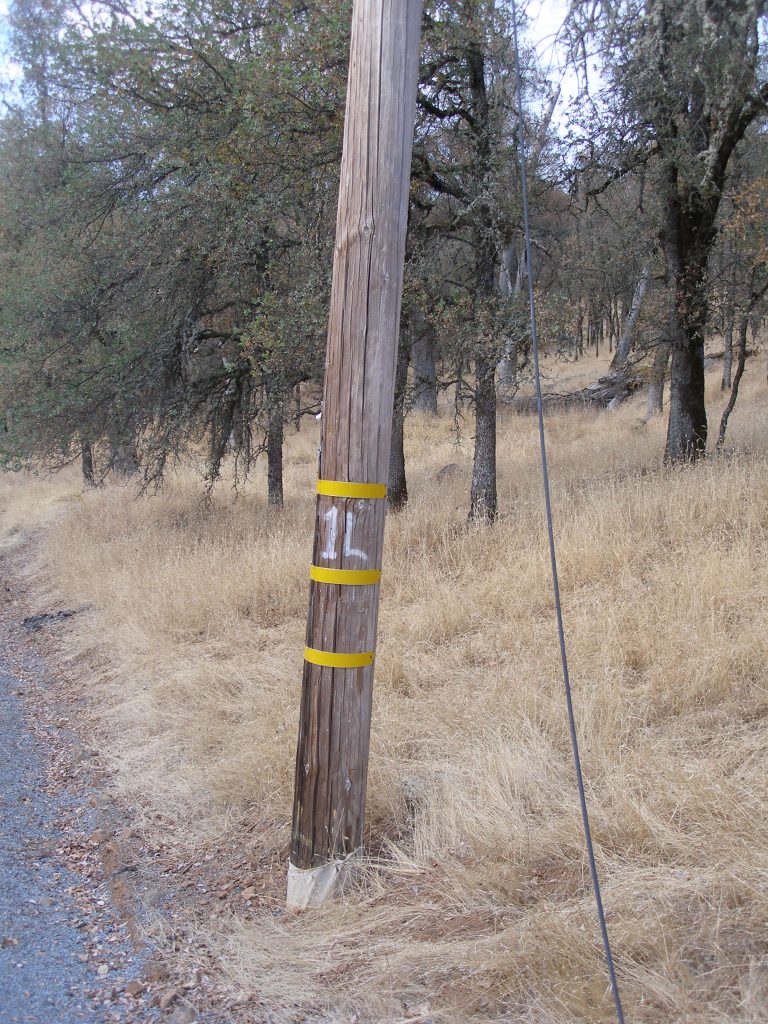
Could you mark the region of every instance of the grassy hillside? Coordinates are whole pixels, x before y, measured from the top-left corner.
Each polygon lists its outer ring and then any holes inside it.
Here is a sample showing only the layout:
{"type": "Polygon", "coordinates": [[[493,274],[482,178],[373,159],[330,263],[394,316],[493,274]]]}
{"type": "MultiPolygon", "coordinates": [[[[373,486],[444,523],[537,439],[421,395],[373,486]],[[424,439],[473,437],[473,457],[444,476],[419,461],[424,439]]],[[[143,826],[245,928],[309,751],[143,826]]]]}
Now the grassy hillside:
{"type": "MultiPolygon", "coordinates": [[[[451,417],[407,420],[410,506],[388,520],[376,678],[369,797],[369,863],[357,889],[331,907],[293,919],[283,911],[318,441],[315,423],[287,439],[285,512],[270,514],[261,478],[237,496],[225,483],[207,508],[192,470],[178,473],[158,496],[139,498],[123,486],[83,494],[76,476],[5,478],[2,515],[6,538],[32,525],[41,528],[34,569],[40,583],[67,605],[91,605],[68,629],[68,651],[90,675],[91,721],[118,787],[137,809],[138,826],[184,853],[239,851],[260,895],[249,908],[232,901],[199,926],[233,992],[254,992],[277,1008],[274,1020],[387,1021],[603,1022],[612,1018],[581,833],[560,675],[544,529],[535,421],[507,413],[499,432],[501,520],[492,528],[466,526],[472,421],[466,420],[458,447],[451,417]],[[435,473],[451,462],[457,468],[438,483],[435,473]]],[[[768,429],[764,369],[755,359],[730,425],[728,452],[692,468],[662,468],[664,423],[642,424],[643,397],[611,413],[554,413],[548,427],[565,613],[578,718],[599,864],[628,1020],[639,1022],[758,1022],[768,1017],[768,429]]],[[[713,433],[722,403],[715,369],[708,384],[713,433]]],[[[576,367],[586,380],[598,375],[591,359],[576,367]]]]}

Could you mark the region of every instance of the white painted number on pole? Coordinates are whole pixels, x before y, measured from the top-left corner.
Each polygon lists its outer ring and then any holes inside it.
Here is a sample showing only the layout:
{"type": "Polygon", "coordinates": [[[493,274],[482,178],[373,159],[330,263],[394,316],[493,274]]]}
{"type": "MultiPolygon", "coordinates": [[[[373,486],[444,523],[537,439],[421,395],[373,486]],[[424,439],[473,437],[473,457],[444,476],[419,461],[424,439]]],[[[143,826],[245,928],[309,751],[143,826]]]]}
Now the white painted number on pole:
{"type": "Polygon", "coordinates": [[[325,549],[322,551],[321,556],[327,559],[335,559],[336,555],[335,549],[337,534],[337,527],[338,509],[334,506],[329,509],[323,516],[328,524],[328,530],[325,549]]]}
{"type": "Polygon", "coordinates": [[[368,557],[366,553],[359,549],[353,548],[352,545],[353,513],[349,511],[346,514],[346,525],[344,541],[344,552],[345,556],[355,556],[367,561],[368,557]]]}
{"type": "MultiPolygon", "coordinates": [[[[322,558],[332,560],[336,558],[336,552],[338,509],[334,506],[324,513],[324,519],[328,525],[325,548],[321,553],[322,558]]],[[[346,514],[346,525],[344,539],[343,552],[345,556],[359,557],[364,561],[368,561],[367,553],[352,546],[352,534],[354,522],[354,515],[350,510],[346,514]]]]}

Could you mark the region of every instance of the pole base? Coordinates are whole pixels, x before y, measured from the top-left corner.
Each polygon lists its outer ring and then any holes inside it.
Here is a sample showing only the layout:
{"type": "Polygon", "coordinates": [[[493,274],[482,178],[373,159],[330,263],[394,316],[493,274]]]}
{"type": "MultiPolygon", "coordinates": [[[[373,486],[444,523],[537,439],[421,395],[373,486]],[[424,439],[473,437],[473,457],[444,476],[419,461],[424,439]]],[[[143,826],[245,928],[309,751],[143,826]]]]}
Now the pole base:
{"type": "Polygon", "coordinates": [[[296,912],[319,907],[342,888],[348,875],[352,859],[358,855],[354,852],[342,860],[334,860],[309,869],[299,869],[290,860],[288,866],[286,906],[289,911],[296,912]]]}

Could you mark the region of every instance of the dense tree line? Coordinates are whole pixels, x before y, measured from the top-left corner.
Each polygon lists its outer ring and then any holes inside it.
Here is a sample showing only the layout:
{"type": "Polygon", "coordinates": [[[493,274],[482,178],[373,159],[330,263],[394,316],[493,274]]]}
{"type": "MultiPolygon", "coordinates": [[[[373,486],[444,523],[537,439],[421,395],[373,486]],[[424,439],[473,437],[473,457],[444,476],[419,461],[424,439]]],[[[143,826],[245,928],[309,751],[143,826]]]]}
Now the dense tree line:
{"type": "MultiPolygon", "coordinates": [[[[241,477],[265,454],[271,503],[281,505],[284,425],[319,407],[346,75],[349,4],[264,0],[171,0],[156,7],[105,0],[83,7],[64,0],[17,0],[11,12],[12,48],[24,78],[6,84],[0,131],[0,402],[6,465],[81,463],[87,481],[136,472],[158,482],[173,459],[204,451],[206,477],[215,482],[226,457],[241,477]]],[[[533,190],[535,273],[544,345],[568,359],[605,346],[614,354],[609,381],[594,393],[607,402],[647,379],[649,415],[661,411],[664,377],[670,373],[668,460],[695,459],[707,448],[703,343],[710,332],[723,336],[723,385],[734,400],[747,356],[747,333],[768,288],[765,243],[765,4],[752,0],[725,5],[688,0],[577,3],[564,29],[583,87],[567,131],[551,127],[558,89],[524,51],[526,156],[533,190]],[[591,92],[587,54],[600,53],[602,82],[591,92]]],[[[412,407],[436,415],[441,387],[475,415],[471,517],[490,520],[496,516],[496,419],[498,402],[514,404],[528,367],[525,266],[517,153],[521,121],[514,100],[509,6],[499,0],[431,0],[425,3],[390,487],[394,506],[407,500],[401,419],[412,407]]]]}

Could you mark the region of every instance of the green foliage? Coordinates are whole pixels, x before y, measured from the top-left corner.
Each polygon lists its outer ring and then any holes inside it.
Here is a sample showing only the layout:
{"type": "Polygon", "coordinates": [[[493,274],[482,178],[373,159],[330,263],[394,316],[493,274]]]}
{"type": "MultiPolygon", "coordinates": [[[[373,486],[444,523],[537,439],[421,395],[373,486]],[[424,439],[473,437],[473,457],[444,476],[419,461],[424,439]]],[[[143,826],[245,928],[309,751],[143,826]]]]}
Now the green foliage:
{"type": "Polygon", "coordinates": [[[75,456],[83,440],[122,439],[137,447],[148,477],[160,477],[168,459],[204,437],[210,444],[210,473],[215,476],[229,442],[250,462],[252,429],[266,395],[318,374],[323,337],[318,328],[329,263],[336,169],[340,151],[345,65],[345,8],[331,4],[313,12],[287,4],[171,3],[143,19],[97,3],[89,14],[59,6],[55,18],[16,8],[16,54],[26,68],[22,99],[2,121],[2,165],[6,172],[0,250],[3,272],[0,296],[4,348],[3,403],[12,426],[3,445],[23,460],[59,461],[75,456]],[[292,312],[269,316],[275,335],[264,337],[265,316],[272,307],[292,312]]]}
{"type": "MultiPolygon", "coordinates": [[[[25,76],[8,94],[0,126],[0,406],[0,455],[7,465],[57,464],[78,458],[83,444],[110,451],[101,473],[126,449],[135,454],[148,480],[159,480],[170,460],[204,443],[211,481],[230,450],[244,473],[264,448],[268,422],[298,382],[322,382],[348,50],[349,0],[304,5],[286,0],[174,0],[144,14],[107,0],[81,7],[62,0],[16,0],[12,10],[13,50],[25,76]]],[[[579,316],[593,324],[621,318],[663,219],[652,166],[662,152],[679,155],[680,177],[713,164],[695,138],[703,123],[714,146],[728,115],[727,100],[745,65],[733,72],[734,32],[712,35],[710,21],[697,22],[693,5],[574,5],[570,25],[575,35],[598,31],[612,88],[607,118],[586,120],[571,197],[561,187],[563,164],[541,110],[549,88],[529,53],[524,52],[529,137],[541,337],[547,346],[571,352],[579,316]],[[659,92],[658,17],[671,18],[665,53],[666,92],[659,92]],[[692,61],[709,75],[688,76],[692,61]],[[599,208],[581,201],[599,193],[599,208]],[[699,102],[700,120],[687,116],[699,102]]],[[[476,359],[492,366],[513,343],[519,356],[528,344],[524,267],[520,267],[521,210],[508,6],[493,0],[425,3],[403,322],[431,328],[445,381],[476,359]],[[516,252],[517,286],[503,295],[498,279],[504,252],[516,252]]],[[[730,234],[731,244],[758,250],[762,211],[748,182],[765,174],[756,165],[739,185],[743,198],[727,207],[744,227],[730,234]]],[[[739,5],[720,19],[727,28],[754,14],[755,5],[739,5]]],[[[705,198],[724,184],[711,176],[696,195],[705,198]]]]}

